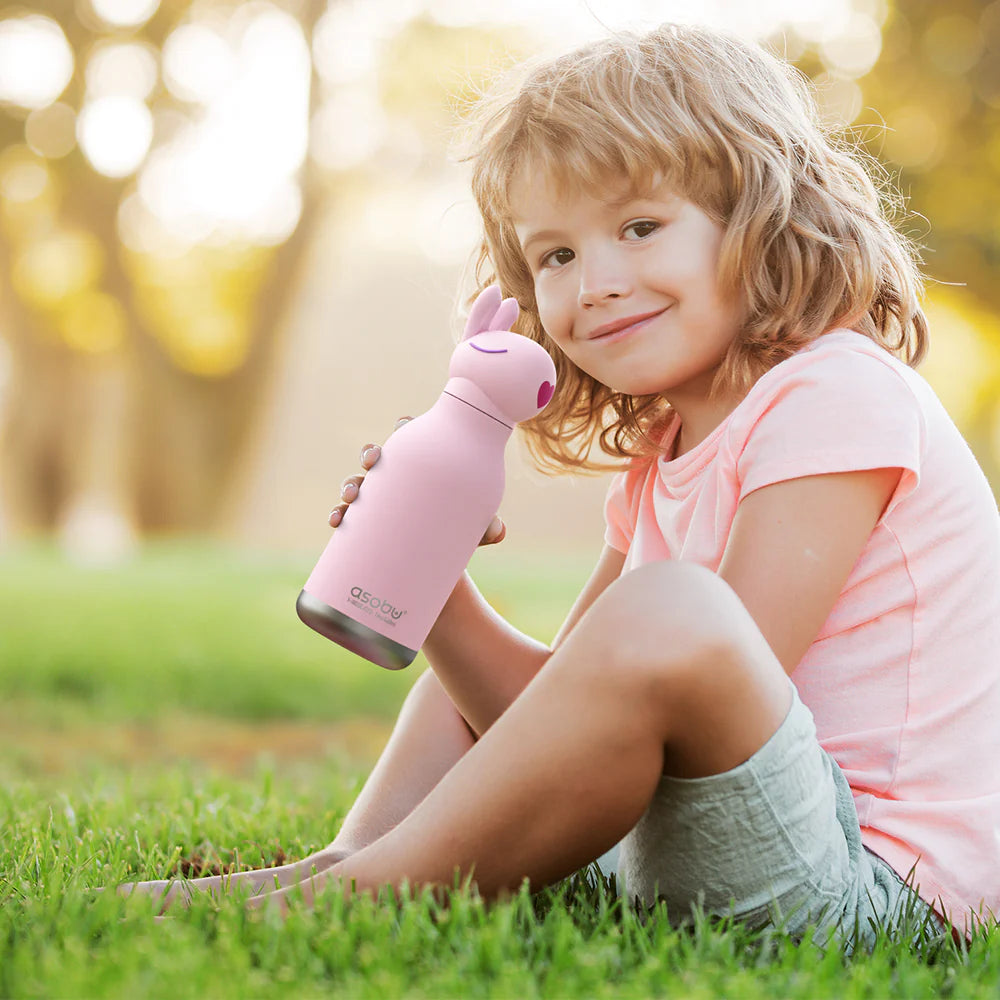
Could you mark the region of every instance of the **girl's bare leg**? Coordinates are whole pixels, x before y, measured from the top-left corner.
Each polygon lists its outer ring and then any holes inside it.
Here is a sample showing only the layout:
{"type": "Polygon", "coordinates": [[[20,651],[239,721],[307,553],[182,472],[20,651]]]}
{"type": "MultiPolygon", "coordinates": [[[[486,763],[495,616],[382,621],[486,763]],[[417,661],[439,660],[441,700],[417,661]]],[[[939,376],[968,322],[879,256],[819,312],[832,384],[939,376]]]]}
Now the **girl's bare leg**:
{"type": "Polygon", "coordinates": [[[417,679],[406,698],[388,742],[334,840],[327,847],[299,861],[277,867],[233,874],[184,880],[159,880],[121,885],[118,892],[126,895],[134,891],[163,895],[168,903],[197,891],[216,891],[246,887],[255,892],[293,885],[374,842],[408,815],[454,764],[476,742],[473,734],[430,668],[417,679]]]}
{"type": "Polygon", "coordinates": [[[775,733],[791,706],[791,683],[748,612],[730,588],[712,572],[689,564],[664,562],[632,571],[606,590],[513,704],[402,821],[378,840],[297,886],[256,897],[250,904],[285,907],[290,894],[302,893],[308,904],[319,887],[331,884],[345,891],[377,891],[382,885],[452,887],[457,873],[471,877],[482,897],[504,897],[528,878],[533,891],[574,872],[620,840],[644,813],[663,773],[689,778],[724,772],[747,759],[775,733]]]}
{"type": "Polygon", "coordinates": [[[432,670],[428,669],[415,683],[402,707],[397,723],[384,750],[336,836],[324,851],[343,858],[369,845],[400,823],[428,794],[463,755],[474,745],[476,738],[432,670]]]}

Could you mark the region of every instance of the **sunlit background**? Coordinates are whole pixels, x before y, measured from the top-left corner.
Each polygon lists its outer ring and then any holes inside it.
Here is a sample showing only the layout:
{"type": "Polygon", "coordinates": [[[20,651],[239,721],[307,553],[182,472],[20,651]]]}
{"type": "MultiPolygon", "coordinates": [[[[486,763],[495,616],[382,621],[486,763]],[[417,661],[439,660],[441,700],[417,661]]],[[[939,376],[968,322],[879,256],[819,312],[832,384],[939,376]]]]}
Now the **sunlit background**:
{"type": "MultiPolygon", "coordinates": [[[[120,799],[126,775],[150,802],[142,843],[124,818],[133,861],[168,873],[168,860],[232,849],[256,855],[263,836],[293,857],[328,842],[382,747],[424,658],[402,672],[381,671],[304,627],[295,616],[295,598],[330,534],[327,518],[344,478],[358,470],[361,445],[386,439],[399,415],[422,413],[438,397],[460,323],[458,304],[479,230],[455,136],[462,114],[496,75],[529,54],[556,51],[614,29],[651,27],[665,20],[709,22],[764,42],[814,79],[824,116],[866,145],[902,194],[897,223],[924,248],[933,349],[922,367],[997,489],[1000,483],[1000,5],[964,0],[267,0],[0,0],[0,791],[26,787],[31,809],[0,802],[0,820],[30,842],[47,815],[80,830],[80,855],[100,856],[103,832],[88,829],[89,800],[120,799]],[[303,803],[299,833],[276,803],[291,801],[290,782],[303,803]],[[241,794],[259,823],[231,810],[241,794]],[[217,772],[226,791],[205,791],[217,772]]],[[[602,549],[605,476],[544,478],[518,443],[508,448],[507,539],[473,556],[473,577],[494,609],[531,637],[550,642],[602,549]]],[[[31,895],[36,862],[1,856],[0,900],[18,884],[31,895]]],[[[101,881],[99,859],[84,879],[101,881]]]]}
{"type": "MultiPolygon", "coordinates": [[[[1000,483],[1000,281],[1000,3],[813,0],[646,2],[639,0],[284,0],[42,0],[0,10],[0,546],[49,539],[74,561],[105,564],[131,559],[146,538],[183,535],[290,553],[318,553],[341,479],[356,470],[359,446],[385,438],[397,416],[425,409],[439,393],[456,326],[456,295],[478,230],[465,175],[451,142],[462,109],[496,73],[528,53],[558,49],[620,27],[648,27],[667,19],[717,24],[766,42],[813,77],[828,120],[855,129],[908,199],[900,223],[925,249],[933,348],[923,368],[995,485],[1000,483]]],[[[603,480],[544,480],[515,452],[505,509],[511,544],[600,547],[603,480]]]]}

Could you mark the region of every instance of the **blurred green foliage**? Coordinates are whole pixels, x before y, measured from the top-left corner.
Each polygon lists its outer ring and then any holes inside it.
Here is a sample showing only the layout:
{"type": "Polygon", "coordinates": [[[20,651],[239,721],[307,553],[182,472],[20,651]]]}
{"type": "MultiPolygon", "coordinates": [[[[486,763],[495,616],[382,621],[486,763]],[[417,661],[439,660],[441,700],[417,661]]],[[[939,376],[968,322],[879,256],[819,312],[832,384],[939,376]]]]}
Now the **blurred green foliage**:
{"type": "MultiPolygon", "coordinates": [[[[393,719],[407,691],[427,663],[422,657],[398,673],[378,668],[318,635],[298,620],[294,603],[311,567],[272,556],[257,556],[194,541],[148,544],[136,560],[114,569],[74,568],[52,547],[25,547],[6,555],[0,581],[0,702],[33,706],[40,725],[61,717],[60,703],[75,704],[85,710],[91,723],[153,720],[170,710],[241,720],[342,720],[358,714],[393,719]]],[[[487,599],[529,633],[546,642],[554,635],[590,569],[582,559],[518,559],[491,552],[496,558],[473,557],[477,580],[487,599]]]]}
{"type": "MultiPolygon", "coordinates": [[[[963,283],[994,316],[1000,311],[1000,160],[1000,3],[983,4],[980,0],[902,0],[887,5],[880,58],[869,72],[858,80],[862,94],[861,108],[851,127],[860,131],[870,152],[892,173],[908,203],[911,219],[903,228],[926,246],[925,261],[931,280],[963,283]]],[[[825,64],[816,48],[807,48],[797,62],[812,78],[822,76],[825,64]]],[[[996,326],[982,330],[983,336],[998,340],[996,326]]],[[[856,0],[856,7],[866,9],[884,6],[856,0]]]]}

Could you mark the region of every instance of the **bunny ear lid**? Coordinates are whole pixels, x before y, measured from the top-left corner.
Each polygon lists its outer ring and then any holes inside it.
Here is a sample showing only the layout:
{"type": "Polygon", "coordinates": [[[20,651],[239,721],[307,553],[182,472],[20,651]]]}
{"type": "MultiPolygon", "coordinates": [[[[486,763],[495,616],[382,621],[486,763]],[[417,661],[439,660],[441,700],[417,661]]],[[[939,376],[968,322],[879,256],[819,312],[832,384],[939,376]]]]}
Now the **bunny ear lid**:
{"type": "Polygon", "coordinates": [[[519,314],[519,307],[516,298],[509,298],[502,301],[492,319],[489,329],[494,330],[508,331],[512,325],[516,322],[519,314]]]}
{"type": "Polygon", "coordinates": [[[466,340],[481,333],[493,331],[508,331],[518,317],[519,307],[515,298],[503,299],[499,285],[490,285],[478,296],[473,305],[466,323],[462,339],[466,340]]]}
{"type": "Polygon", "coordinates": [[[489,329],[489,321],[494,316],[502,301],[502,293],[499,286],[494,284],[482,291],[474,302],[466,323],[462,339],[465,340],[489,329]]]}

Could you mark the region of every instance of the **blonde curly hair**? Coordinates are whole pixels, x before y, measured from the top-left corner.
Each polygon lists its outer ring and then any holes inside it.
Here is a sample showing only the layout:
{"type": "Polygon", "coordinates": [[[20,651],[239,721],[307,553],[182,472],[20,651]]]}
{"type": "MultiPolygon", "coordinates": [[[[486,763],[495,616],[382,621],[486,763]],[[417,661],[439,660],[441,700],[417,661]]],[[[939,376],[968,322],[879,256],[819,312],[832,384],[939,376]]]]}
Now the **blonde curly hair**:
{"type": "Polygon", "coordinates": [[[468,123],[464,159],[472,161],[472,188],[483,222],[483,236],[474,273],[480,289],[495,281],[521,305],[518,329],[553,353],[559,386],[547,409],[523,426],[534,462],[544,472],[601,471],[621,465],[590,458],[594,439],[611,458],[648,458],[660,452],[659,433],[672,411],[660,395],[634,396],[615,392],[575,366],[549,342],[539,319],[531,274],[512,224],[511,187],[526,169],[563,187],[607,195],[610,181],[641,193],[663,180],[724,228],[718,275],[721,290],[743,296],[745,325],[726,355],[712,384],[711,395],[745,393],[764,372],[828,330],[846,326],[865,334],[915,367],[927,350],[927,322],[918,303],[923,290],[918,248],[892,224],[901,204],[879,163],[822,123],[809,83],[795,68],[756,45],[706,27],[664,25],[648,33],[620,32],[551,60],[525,65],[474,107],[468,123]]]}

